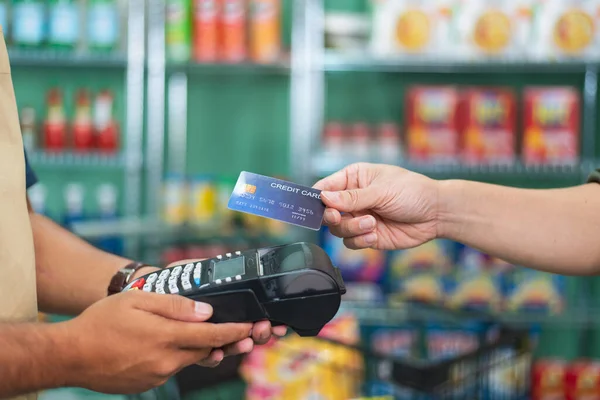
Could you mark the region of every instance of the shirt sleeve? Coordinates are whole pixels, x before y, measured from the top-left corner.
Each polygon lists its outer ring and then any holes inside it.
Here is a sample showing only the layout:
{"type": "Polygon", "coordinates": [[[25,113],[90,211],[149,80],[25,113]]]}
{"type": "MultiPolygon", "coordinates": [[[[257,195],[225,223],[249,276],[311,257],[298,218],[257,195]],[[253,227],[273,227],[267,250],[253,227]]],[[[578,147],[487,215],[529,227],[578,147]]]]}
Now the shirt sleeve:
{"type": "Polygon", "coordinates": [[[38,182],[38,179],[35,173],[31,167],[28,160],[26,152],[25,151],[25,156],[26,176],[26,188],[28,189],[30,188],[38,182]]]}

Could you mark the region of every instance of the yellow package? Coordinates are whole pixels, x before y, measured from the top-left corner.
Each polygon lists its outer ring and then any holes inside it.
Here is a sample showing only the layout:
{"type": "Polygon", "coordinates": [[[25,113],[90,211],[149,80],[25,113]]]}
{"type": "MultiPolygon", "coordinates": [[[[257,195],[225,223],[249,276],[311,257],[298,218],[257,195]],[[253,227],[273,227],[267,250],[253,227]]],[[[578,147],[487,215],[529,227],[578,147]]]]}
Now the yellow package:
{"type": "Polygon", "coordinates": [[[454,25],[457,31],[456,55],[462,59],[472,59],[485,58],[493,56],[499,56],[503,58],[521,58],[526,54],[532,33],[532,0],[471,0],[467,2],[463,1],[454,14],[454,25]]]}
{"type": "Polygon", "coordinates": [[[378,56],[391,56],[412,54],[427,55],[439,55],[449,50],[451,37],[450,33],[453,7],[455,0],[440,0],[423,2],[418,0],[373,0],[371,51],[378,56]]]}
{"type": "Polygon", "coordinates": [[[213,181],[207,177],[199,177],[190,182],[189,193],[189,221],[193,224],[205,224],[214,221],[217,215],[217,188],[213,181]]]}
{"type": "MultiPolygon", "coordinates": [[[[241,374],[248,384],[246,398],[253,400],[265,400],[278,399],[301,400],[309,398],[317,398],[325,400],[345,400],[358,396],[363,378],[363,360],[360,352],[346,346],[327,342],[314,338],[303,338],[293,334],[284,338],[272,341],[268,344],[255,349],[242,363],[241,374]]],[[[347,340],[358,339],[358,325],[355,320],[352,326],[350,317],[342,317],[338,321],[334,320],[329,325],[329,329],[320,334],[336,340],[335,335],[341,334],[347,340]],[[343,330],[356,332],[351,334],[343,330]]]]}
{"type": "Polygon", "coordinates": [[[600,55],[600,2],[593,0],[547,0],[543,1],[537,0],[536,5],[536,34],[531,48],[536,58],[547,60],[570,58],[597,59],[600,55]]]}
{"type": "Polygon", "coordinates": [[[173,174],[166,177],[163,187],[163,207],[163,218],[166,223],[170,225],[179,225],[184,224],[187,220],[188,215],[187,200],[187,191],[188,187],[184,177],[173,174]]]}

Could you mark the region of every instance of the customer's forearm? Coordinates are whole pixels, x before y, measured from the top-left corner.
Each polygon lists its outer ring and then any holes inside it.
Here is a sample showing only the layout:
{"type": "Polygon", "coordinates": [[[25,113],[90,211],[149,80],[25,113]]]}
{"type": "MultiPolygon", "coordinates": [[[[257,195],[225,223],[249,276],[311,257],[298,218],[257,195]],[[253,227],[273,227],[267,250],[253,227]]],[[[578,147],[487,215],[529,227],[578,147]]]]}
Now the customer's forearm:
{"type": "Polygon", "coordinates": [[[77,368],[77,351],[62,324],[30,324],[0,324],[0,399],[63,386],[68,384],[68,377],[74,373],[77,368]]]}
{"type": "Polygon", "coordinates": [[[598,243],[600,236],[600,185],[592,184],[566,189],[538,190],[511,188],[473,182],[454,180],[440,183],[439,206],[439,235],[469,245],[489,254],[501,257],[513,263],[552,272],[569,275],[586,275],[600,272],[600,247],[598,243]]]}
{"type": "MultiPolygon", "coordinates": [[[[77,315],[93,303],[107,296],[107,289],[111,279],[118,269],[124,267],[130,260],[99,250],[43,216],[31,212],[30,217],[33,232],[36,256],[38,299],[40,311],[68,315],[77,315]]],[[[149,269],[141,269],[138,274],[149,272],[149,269]]]]}

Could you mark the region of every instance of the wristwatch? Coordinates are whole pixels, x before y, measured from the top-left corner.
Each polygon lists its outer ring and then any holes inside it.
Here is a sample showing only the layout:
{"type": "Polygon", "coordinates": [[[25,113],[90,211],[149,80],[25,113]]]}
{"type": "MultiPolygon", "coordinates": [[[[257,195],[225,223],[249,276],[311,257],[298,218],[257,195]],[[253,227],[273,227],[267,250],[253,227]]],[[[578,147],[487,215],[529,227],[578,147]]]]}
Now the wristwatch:
{"type": "Polygon", "coordinates": [[[112,278],[108,288],[108,296],[119,293],[129,284],[131,278],[135,273],[135,272],[144,267],[150,267],[150,265],[144,263],[138,262],[131,262],[131,263],[120,269],[112,278]]]}

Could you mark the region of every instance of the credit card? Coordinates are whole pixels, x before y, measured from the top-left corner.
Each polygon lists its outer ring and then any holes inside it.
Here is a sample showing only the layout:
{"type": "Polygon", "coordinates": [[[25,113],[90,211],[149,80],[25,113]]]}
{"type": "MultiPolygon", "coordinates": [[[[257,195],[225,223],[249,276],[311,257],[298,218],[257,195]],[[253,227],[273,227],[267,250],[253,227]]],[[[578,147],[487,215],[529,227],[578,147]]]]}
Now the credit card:
{"type": "Polygon", "coordinates": [[[320,230],[322,223],[325,207],[320,197],[321,191],[316,189],[274,178],[243,171],[240,175],[228,203],[229,209],[281,221],[313,230],[320,230]]]}

